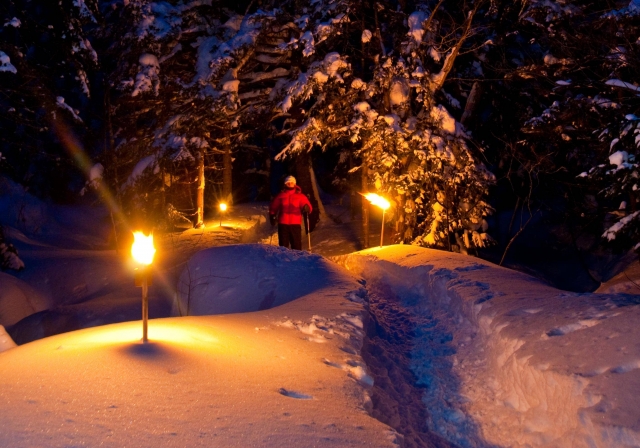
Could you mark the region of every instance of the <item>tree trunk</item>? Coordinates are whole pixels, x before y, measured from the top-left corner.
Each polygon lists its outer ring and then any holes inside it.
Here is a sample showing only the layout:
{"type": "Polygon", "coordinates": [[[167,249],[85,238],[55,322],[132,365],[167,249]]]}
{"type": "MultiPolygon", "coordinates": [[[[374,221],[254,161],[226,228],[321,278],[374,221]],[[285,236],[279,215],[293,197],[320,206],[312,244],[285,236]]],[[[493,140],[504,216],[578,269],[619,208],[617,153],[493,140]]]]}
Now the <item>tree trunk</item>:
{"type": "Polygon", "coordinates": [[[232,160],[231,147],[230,143],[228,139],[226,139],[224,152],[223,157],[223,186],[222,190],[223,196],[222,200],[226,202],[229,206],[233,204],[232,186],[232,160]]]}
{"type": "Polygon", "coordinates": [[[441,71],[435,77],[431,77],[435,80],[432,85],[432,91],[435,92],[442,88],[447,77],[453,68],[455,60],[459,54],[462,45],[471,34],[471,26],[476,12],[478,11],[479,3],[475,5],[474,9],[470,11],[465,22],[462,26],[463,30],[457,42],[446,57],[441,71]]]}
{"type": "Polygon", "coordinates": [[[114,214],[116,215],[119,221],[121,221],[122,211],[122,206],[120,192],[120,188],[118,172],[118,159],[115,148],[115,143],[112,122],[112,112],[110,100],[110,91],[109,84],[105,82],[104,104],[106,112],[107,127],[106,128],[106,139],[105,143],[111,158],[111,163],[113,167],[113,182],[117,209],[115,210],[111,205],[110,209],[110,213],[114,237],[114,242],[117,254],[119,253],[118,232],[118,226],[114,214]]]}
{"type": "Polygon", "coordinates": [[[473,117],[481,96],[482,92],[482,87],[479,82],[474,82],[471,91],[467,100],[463,114],[460,121],[462,125],[467,126],[470,121],[473,117]]]}
{"type": "Polygon", "coordinates": [[[197,199],[197,217],[196,221],[195,228],[202,228],[204,225],[203,214],[204,216],[204,191],[205,187],[204,166],[204,152],[201,152],[200,157],[198,161],[198,176],[197,199]]]}
{"type": "MultiPolygon", "coordinates": [[[[360,186],[355,183],[359,183],[353,173],[350,173],[348,179],[349,179],[350,193],[350,217],[352,221],[358,213],[358,204],[356,203],[360,201],[358,191],[360,190],[360,186]]],[[[354,168],[354,158],[352,154],[349,157],[349,166],[350,170],[354,168]]]]}
{"type": "Polygon", "coordinates": [[[165,167],[161,168],[161,192],[162,212],[165,213],[166,211],[166,185],[165,181],[166,177],[166,172],[164,168],[165,167]]]}
{"type": "Polygon", "coordinates": [[[377,1],[374,1],[373,4],[374,17],[376,29],[376,36],[378,39],[380,45],[382,57],[386,57],[386,51],[383,40],[378,19],[377,1]]]}
{"type": "Polygon", "coordinates": [[[398,203],[396,212],[398,216],[396,222],[396,226],[397,242],[401,243],[405,243],[405,235],[407,228],[407,221],[408,217],[404,210],[405,210],[404,205],[406,201],[405,195],[401,195],[398,203]]]}
{"type": "MultiPolygon", "coordinates": [[[[362,198],[362,213],[363,235],[363,245],[365,249],[369,247],[369,205],[368,201],[362,198]]],[[[364,193],[368,192],[368,167],[363,159],[361,170],[361,180],[362,192],[364,193]]]]}
{"type": "Polygon", "coordinates": [[[295,171],[297,184],[302,190],[302,192],[308,196],[312,206],[313,210],[309,217],[311,230],[315,228],[321,217],[326,217],[326,213],[319,195],[319,190],[311,162],[311,156],[307,153],[300,153],[295,160],[295,171]]]}
{"type": "Polygon", "coordinates": [[[316,199],[317,203],[317,207],[319,214],[319,216],[323,218],[326,217],[326,211],[321,200],[319,193],[319,189],[317,181],[313,167],[311,158],[309,156],[309,161],[308,165],[310,176],[313,195],[316,199]]]}

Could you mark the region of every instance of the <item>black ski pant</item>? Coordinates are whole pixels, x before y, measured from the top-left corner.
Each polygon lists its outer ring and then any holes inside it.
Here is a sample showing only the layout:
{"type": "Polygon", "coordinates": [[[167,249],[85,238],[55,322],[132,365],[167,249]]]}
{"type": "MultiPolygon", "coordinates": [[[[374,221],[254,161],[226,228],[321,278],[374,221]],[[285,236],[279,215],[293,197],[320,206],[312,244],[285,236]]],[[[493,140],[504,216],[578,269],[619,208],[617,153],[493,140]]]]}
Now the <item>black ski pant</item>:
{"type": "Polygon", "coordinates": [[[291,249],[302,250],[301,235],[301,224],[278,224],[278,233],[279,245],[287,248],[291,245],[291,249]]]}

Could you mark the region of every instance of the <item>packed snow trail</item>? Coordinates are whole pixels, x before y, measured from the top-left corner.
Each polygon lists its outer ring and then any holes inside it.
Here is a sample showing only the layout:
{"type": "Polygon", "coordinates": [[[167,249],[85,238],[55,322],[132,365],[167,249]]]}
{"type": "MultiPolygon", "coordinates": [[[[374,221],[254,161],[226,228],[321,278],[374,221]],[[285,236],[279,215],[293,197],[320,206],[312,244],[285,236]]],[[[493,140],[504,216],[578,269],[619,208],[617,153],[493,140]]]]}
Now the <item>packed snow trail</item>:
{"type": "MultiPolygon", "coordinates": [[[[433,447],[448,447],[455,446],[428,430],[429,411],[421,399],[426,389],[439,386],[435,384],[421,384],[411,369],[412,355],[418,345],[416,339],[422,336],[437,338],[442,348],[442,355],[448,355],[452,349],[447,346],[451,335],[442,332],[432,315],[414,311],[407,302],[406,297],[399,297],[388,284],[373,281],[367,284],[369,320],[362,355],[375,381],[371,393],[372,404],[371,415],[394,428],[403,436],[403,447],[408,448],[433,447]]],[[[441,362],[435,349],[431,354],[433,363],[441,362]]]]}
{"type": "MultiPolygon", "coordinates": [[[[426,428],[461,447],[522,446],[540,446],[605,447],[640,446],[640,405],[635,398],[640,392],[640,305],[640,296],[567,293],[548,286],[534,278],[467,256],[409,246],[391,246],[372,249],[336,258],[338,262],[367,280],[373,317],[392,330],[379,339],[402,340],[402,345],[410,348],[410,370],[415,377],[417,386],[423,386],[422,401],[428,410],[426,428]]],[[[384,368],[389,349],[373,341],[384,368]]],[[[374,377],[378,379],[385,370],[373,368],[374,377]]],[[[401,433],[405,422],[392,425],[401,433]]]]}

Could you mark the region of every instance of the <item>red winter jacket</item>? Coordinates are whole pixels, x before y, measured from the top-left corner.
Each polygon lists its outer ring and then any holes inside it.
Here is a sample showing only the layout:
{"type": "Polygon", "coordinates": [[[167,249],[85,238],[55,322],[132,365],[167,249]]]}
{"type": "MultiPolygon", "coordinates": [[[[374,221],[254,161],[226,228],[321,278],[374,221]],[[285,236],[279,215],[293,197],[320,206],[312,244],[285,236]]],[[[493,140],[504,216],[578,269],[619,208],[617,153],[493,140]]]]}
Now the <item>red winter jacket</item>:
{"type": "Polygon", "coordinates": [[[301,191],[300,186],[296,186],[292,189],[286,189],[282,191],[275,197],[271,203],[269,210],[270,215],[278,215],[278,222],[281,224],[285,224],[289,225],[294,224],[301,224],[302,209],[306,204],[309,208],[309,212],[312,212],[312,207],[308,199],[301,191]]]}

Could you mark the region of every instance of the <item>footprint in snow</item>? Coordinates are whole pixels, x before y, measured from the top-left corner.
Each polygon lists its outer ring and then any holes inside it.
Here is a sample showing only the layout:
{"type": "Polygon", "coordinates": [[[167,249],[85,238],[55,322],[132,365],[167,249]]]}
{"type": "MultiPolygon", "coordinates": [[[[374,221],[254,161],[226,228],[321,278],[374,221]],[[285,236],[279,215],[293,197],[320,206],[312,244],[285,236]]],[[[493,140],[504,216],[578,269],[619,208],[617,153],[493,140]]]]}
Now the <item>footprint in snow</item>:
{"type": "Polygon", "coordinates": [[[322,359],[322,360],[326,365],[337,368],[342,370],[343,368],[344,367],[340,364],[335,362],[333,362],[325,358],[322,359]]]}
{"type": "Polygon", "coordinates": [[[640,368],[640,360],[636,360],[616,367],[610,370],[613,374],[614,373],[620,374],[629,372],[633,370],[638,369],[640,368]]]}
{"type": "Polygon", "coordinates": [[[455,268],[454,270],[460,272],[465,272],[483,269],[487,268],[487,266],[475,263],[468,266],[455,268]]]}
{"type": "Polygon", "coordinates": [[[354,348],[346,346],[343,346],[339,347],[339,349],[346,353],[354,355],[358,354],[357,353],[357,352],[354,348]]]}
{"type": "Polygon", "coordinates": [[[581,330],[592,327],[600,323],[600,320],[590,319],[584,319],[586,320],[581,320],[575,323],[569,324],[559,327],[553,329],[546,333],[548,337],[558,336],[562,336],[571,333],[575,331],[581,330]]]}
{"type": "Polygon", "coordinates": [[[313,399],[313,397],[302,393],[290,390],[288,390],[284,388],[279,388],[278,392],[283,395],[291,398],[307,400],[313,399]]]}

